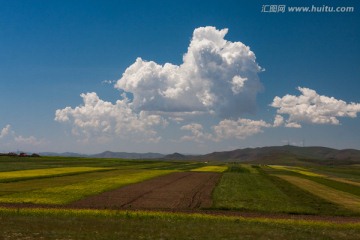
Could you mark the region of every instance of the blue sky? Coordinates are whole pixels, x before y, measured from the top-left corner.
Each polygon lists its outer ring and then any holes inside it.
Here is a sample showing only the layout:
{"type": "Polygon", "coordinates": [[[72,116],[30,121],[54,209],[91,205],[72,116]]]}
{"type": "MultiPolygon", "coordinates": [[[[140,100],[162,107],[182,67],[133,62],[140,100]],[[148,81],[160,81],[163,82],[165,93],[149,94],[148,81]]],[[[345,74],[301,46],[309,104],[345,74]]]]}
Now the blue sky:
{"type": "Polygon", "coordinates": [[[216,1],[0,1],[0,152],[21,150],[34,152],[51,151],[61,152],[68,151],[91,153],[104,151],[201,153],[239,148],[290,144],[299,145],[318,145],[337,148],[360,148],[359,94],[360,82],[360,4],[355,1],[231,1],[216,1]],[[261,12],[263,5],[354,7],[354,12],[344,13],[274,13],[261,12]]]}

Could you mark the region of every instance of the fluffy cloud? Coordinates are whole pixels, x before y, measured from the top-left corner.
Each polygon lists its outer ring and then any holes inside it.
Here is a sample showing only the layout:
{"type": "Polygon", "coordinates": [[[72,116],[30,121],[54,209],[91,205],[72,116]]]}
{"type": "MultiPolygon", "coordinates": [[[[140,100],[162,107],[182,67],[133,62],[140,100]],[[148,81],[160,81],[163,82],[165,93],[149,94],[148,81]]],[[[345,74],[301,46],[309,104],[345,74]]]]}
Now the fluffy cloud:
{"type": "Polygon", "coordinates": [[[0,139],[4,138],[5,137],[9,134],[11,130],[11,126],[9,124],[7,125],[1,130],[0,135],[0,139]]]}
{"type": "Polygon", "coordinates": [[[45,141],[44,140],[40,140],[33,136],[26,137],[19,135],[20,136],[15,136],[14,139],[15,142],[21,145],[28,145],[37,146],[45,143],[45,141]]]}
{"type": "Polygon", "coordinates": [[[262,120],[258,120],[244,119],[240,118],[236,120],[225,119],[221,121],[216,125],[212,127],[213,133],[208,133],[204,132],[202,124],[194,123],[182,126],[181,129],[190,131],[193,135],[184,136],[181,140],[187,140],[198,142],[202,142],[206,140],[219,141],[226,139],[244,139],[247,137],[254,135],[263,131],[263,128],[273,127],[274,126],[262,120]]]}
{"type": "Polygon", "coordinates": [[[201,124],[195,123],[190,123],[192,124],[188,124],[181,127],[181,130],[185,130],[190,131],[192,135],[187,135],[182,137],[181,140],[184,141],[189,141],[202,142],[206,140],[210,140],[214,137],[211,134],[207,133],[204,132],[203,127],[201,124]]]}
{"type": "Polygon", "coordinates": [[[243,139],[245,138],[261,132],[264,131],[261,129],[272,127],[272,125],[262,120],[258,120],[244,119],[239,118],[239,119],[235,121],[226,119],[221,121],[220,122],[219,124],[213,127],[214,131],[216,135],[216,139],[220,140],[225,139],[234,138],[239,139],[243,139]]]}
{"type": "MultiPolygon", "coordinates": [[[[183,63],[179,65],[168,63],[160,65],[152,61],[145,61],[138,57],[135,62],[127,68],[114,87],[132,97],[127,98],[123,93],[123,98],[113,103],[102,100],[94,93],[81,94],[84,104],[76,107],[67,107],[56,110],[55,120],[59,122],[69,122],[72,126],[72,133],[86,140],[94,138],[102,139],[111,138],[115,135],[134,140],[139,139],[156,142],[160,139],[157,133],[158,128],[168,125],[168,121],[175,123],[186,122],[199,116],[209,115],[218,119],[237,119],[241,114],[254,112],[256,104],[256,95],[262,88],[257,74],[262,70],[257,63],[255,55],[247,46],[240,42],[232,42],[224,39],[229,29],[218,30],[214,27],[201,27],[194,30],[190,44],[187,51],[183,57],[183,63]]],[[[212,135],[204,133],[201,125],[188,124],[180,129],[190,131],[192,135],[181,138],[184,139],[201,141],[210,139],[212,135]]],[[[103,83],[111,84],[111,81],[104,81],[103,83]]]]}
{"type": "Polygon", "coordinates": [[[159,115],[149,114],[143,111],[136,113],[132,110],[132,102],[131,104],[124,94],[122,100],[117,100],[115,104],[100,99],[95,92],[91,92],[93,93],[81,94],[84,104],[75,108],[67,107],[63,109],[56,110],[55,116],[55,120],[61,122],[68,122],[72,123],[73,127],[72,131],[74,135],[79,135],[86,141],[93,137],[98,137],[102,139],[106,139],[106,137],[113,137],[114,133],[119,136],[126,138],[137,136],[144,136],[138,139],[155,142],[160,139],[157,135],[154,127],[159,126],[163,126],[167,124],[166,120],[159,115]]]}
{"type": "Polygon", "coordinates": [[[26,137],[19,135],[13,130],[12,129],[11,125],[7,124],[0,132],[0,137],[1,143],[9,146],[13,146],[18,149],[22,147],[33,146],[38,146],[45,143],[45,141],[44,140],[40,140],[33,136],[26,137]]]}
{"type": "Polygon", "coordinates": [[[192,112],[213,113],[219,117],[235,118],[244,113],[252,113],[255,108],[256,95],[262,88],[258,75],[261,69],[256,62],[255,54],[247,46],[240,42],[232,42],[224,39],[229,29],[218,30],[214,27],[201,27],[194,30],[193,36],[187,51],[183,57],[183,62],[180,66],[168,63],[160,65],[152,61],[145,61],[138,57],[132,65],[127,68],[122,77],[115,85],[116,88],[132,93],[134,97],[133,102],[134,109],[144,111],[188,113],[192,112]]]}
{"type": "Polygon", "coordinates": [[[276,115],[274,121],[273,125],[274,127],[278,127],[282,125],[283,125],[284,121],[284,118],[280,115],[276,115]]]}
{"type": "Polygon", "coordinates": [[[271,106],[277,109],[277,114],[281,115],[284,114],[288,115],[285,126],[288,127],[294,127],[299,128],[302,122],[318,124],[332,124],[336,125],[340,123],[337,117],[348,117],[355,118],[360,110],[360,103],[351,103],[349,104],[342,100],[335,99],[334,97],[329,97],[320,95],[311,89],[298,87],[298,89],[301,93],[301,96],[287,95],[281,98],[277,96],[273,99],[271,106]]]}

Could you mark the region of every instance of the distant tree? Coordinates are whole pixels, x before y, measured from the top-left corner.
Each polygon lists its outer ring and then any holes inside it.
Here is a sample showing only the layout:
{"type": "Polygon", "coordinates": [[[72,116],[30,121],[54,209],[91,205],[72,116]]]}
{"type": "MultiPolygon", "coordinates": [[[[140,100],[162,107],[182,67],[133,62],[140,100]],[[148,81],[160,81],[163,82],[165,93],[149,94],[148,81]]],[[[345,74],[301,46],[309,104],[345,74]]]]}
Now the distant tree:
{"type": "Polygon", "coordinates": [[[33,157],[40,157],[40,155],[35,153],[34,153],[30,156],[33,157]]]}

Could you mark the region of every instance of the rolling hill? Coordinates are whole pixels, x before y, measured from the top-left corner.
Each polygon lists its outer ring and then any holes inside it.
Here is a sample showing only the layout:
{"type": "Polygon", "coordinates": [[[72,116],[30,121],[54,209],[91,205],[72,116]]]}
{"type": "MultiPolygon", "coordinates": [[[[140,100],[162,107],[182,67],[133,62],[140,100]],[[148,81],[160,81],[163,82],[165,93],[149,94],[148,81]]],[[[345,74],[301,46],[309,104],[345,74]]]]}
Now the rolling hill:
{"type": "Polygon", "coordinates": [[[360,150],[350,149],[337,150],[337,149],[322,147],[300,147],[287,145],[283,146],[263,147],[238,149],[230,151],[215,152],[203,155],[188,155],[176,153],[166,155],[158,153],[139,153],[117,152],[106,151],[101,153],[89,155],[74,153],[40,153],[40,155],[49,156],[60,156],[81,157],[104,158],[142,159],[183,160],[212,161],[240,162],[258,164],[272,164],[301,165],[311,165],[315,164],[326,165],[339,165],[360,164],[360,150]]]}
{"type": "Polygon", "coordinates": [[[215,152],[204,155],[198,158],[209,161],[223,161],[246,162],[260,164],[302,164],[313,164],[336,165],[343,165],[360,163],[360,150],[348,149],[340,150],[323,147],[303,147],[291,146],[286,145],[286,146],[265,147],[257,148],[251,148],[239,149],[231,151],[215,152]]]}

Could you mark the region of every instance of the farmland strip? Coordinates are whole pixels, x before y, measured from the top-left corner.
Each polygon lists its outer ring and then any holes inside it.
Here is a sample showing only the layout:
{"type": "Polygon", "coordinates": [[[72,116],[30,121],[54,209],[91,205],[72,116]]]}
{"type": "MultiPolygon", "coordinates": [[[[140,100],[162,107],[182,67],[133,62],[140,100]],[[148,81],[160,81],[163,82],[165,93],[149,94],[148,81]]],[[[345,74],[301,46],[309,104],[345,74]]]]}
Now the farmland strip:
{"type": "Polygon", "coordinates": [[[50,168],[46,169],[26,170],[16,171],[4,172],[0,172],[0,182],[8,182],[28,179],[39,178],[56,176],[63,175],[67,175],[79,173],[90,172],[106,170],[111,170],[111,168],[95,167],[67,167],[63,168],[50,168]]]}
{"type": "Polygon", "coordinates": [[[303,206],[293,202],[295,201],[291,198],[266,177],[262,174],[248,173],[225,172],[219,184],[214,191],[214,207],[222,209],[242,209],[259,211],[278,212],[292,212],[307,213],[313,211],[310,206],[303,206]]]}
{"type": "Polygon", "coordinates": [[[87,196],[93,195],[126,185],[142,181],[173,172],[169,170],[139,170],[137,171],[128,173],[126,172],[118,174],[119,176],[107,178],[93,180],[57,187],[52,187],[31,191],[0,196],[0,202],[9,203],[24,203],[47,204],[64,204],[75,201],[87,196]]]}
{"type": "Polygon", "coordinates": [[[327,177],[328,179],[344,183],[356,186],[359,186],[360,188],[360,182],[355,182],[350,180],[337,177],[327,177]]]}
{"type": "Polygon", "coordinates": [[[315,195],[329,201],[333,202],[353,211],[360,212],[360,198],[348,193],[343,192],[323,185],[310,180],[294,176],[284,175],[275,175],[305,190],[310,192],[315,195]]]}
{"type": "Polygon", "coordinates": [[[229,168],[226,166],[203,166],[205,167],[196,168],[191,170],[191,171],[200,172],[223,172],[227,170],[229,168]]]}
{"type": "Polygon", "coordinates": [[[72,207],[97,208],[110,208],[117,209],[122,208],[145,209],[183,209],[205,207],[211,207],[211,194],[214,187],[221,175],[220,173],[197,172],[177,172],[168,175],[155,178],[139,183],[131,185],[80,200],[71,204],[72,207]]]}

